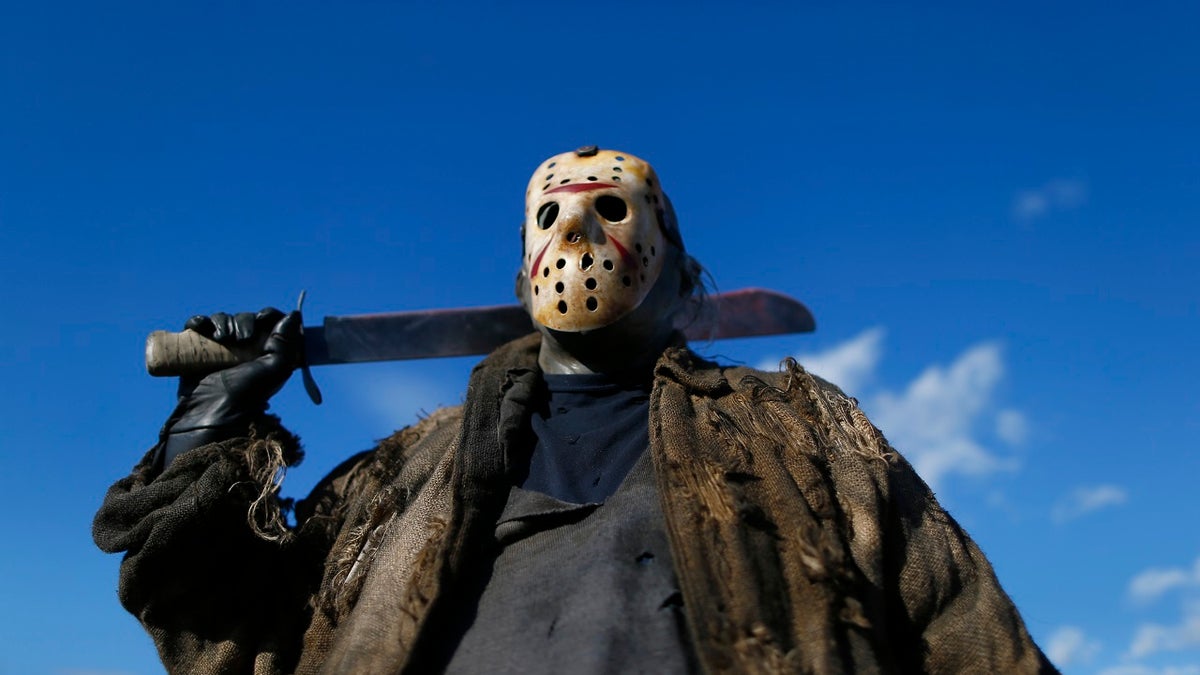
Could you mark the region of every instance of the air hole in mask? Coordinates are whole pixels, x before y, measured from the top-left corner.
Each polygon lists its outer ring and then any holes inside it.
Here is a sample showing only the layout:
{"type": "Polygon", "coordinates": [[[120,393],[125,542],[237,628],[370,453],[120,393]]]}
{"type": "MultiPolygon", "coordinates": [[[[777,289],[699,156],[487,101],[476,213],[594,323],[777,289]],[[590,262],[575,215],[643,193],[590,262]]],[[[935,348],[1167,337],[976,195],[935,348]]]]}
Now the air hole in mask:
{"type": "Polygon", "coordinates": [[[612,261],[607,259],[603,261],[603,266],[605,270],[611,271],[614,269],[614,265],[612,261]]]}
{"type": "Polygon", "coordinates": [[[628,212],[628,207],[622,199],[613,195],[602,195],[596,200],[595,205],[596,211],[606,220],[610,222],[619,222],[625,219],[628,212]]]}
{"type": "Polygon", "coordinates": [[[540,207],[538,211],[536,220],[540,229],[545,230],[549,228],[555,221],[559,212],[559,205],[555,202],[548,202],[540,207]]]}
{"type": "Polygon", "coordinates": [[[595,290],[597,286],[596,279],[588,277],[585,282],[585,287],[589,290],[595,290]]]}
{"type": "Polygon", "coordinates": [[[644,266],[648,266],[648,257],[644,256],[643,255],[642,260],[644,266]]]}
{"type": "Polygon", "coordinates": [[[535,285],[534,288],[534,294],[537,295],[539,294],[539,287],[535,285]]]}
{"type": "Polygon", "coordinates": [[[589,181],[597,181],[598,179],[597,177],[593,176],[588,176],[587,179],[589,181]]]}
{"type": "Polygon", "coordinates": [[[580,266],[582,270],[588,270],[593,265],[594,259],[590,253],[585,253],[582,257],[580,262],[580,266]]]}
{"type": "Polygon", "coordinates": [[[625,157],[617,155],[614,159],[619,162],[621,162],[625,161],[625,157]]]}
{"type": "Polygon", "coordinates": [[[652,245],[650,248],[650,254],[651,256],[655,256],[656,254],[656,250],[654,246],[652,245]]]}
{"type": "Polygon", "coordinates": [[[632,281],[630,277],[626,275],[622,277],[622,281],[623,285],[627,287],[631,286],[632,281]]]}
{"type": "Polygon", "coordinates": [[[580,240],[581,236],[579,232],[571,232],[567,234],[566,239],[568,243],[575,243],[580,240]]]}
{"type": "Polygon", "coordinates": [[[566,313],[568,309],[567,303],[564,301],[559,301],[557,307],[558,311],[562,314],[566,313]]]}
{"type": "Polygon", "coordinates": [[[620,167],[614,167],[611,169],[615,172],[619,173],[623,172],[623,169],[620,167]]]}
{"type": "Polygon", "coordinates": [[[562,281],[555,283],[555,291],[561,294],[564,290],[565,287],[562,281]]]}
{"type": "Polygon", "coordinates": [[[548,277],[550,271],[549,267],[545,267],[543,270],[543,277],[548,277]]]}
{"type": "Polygon", "coordinates": [[[565,259],[559,258],[555,265],[557,269],[562,269],[564,268],[566,263],[565,259]]]}
{"type": "Polygon", "coordinates": [[[612,180],[616,182],[621,182],[621,178],[618,176],[614,176],[613,175],[612,180]]]}
{"type": "Polygon", "coordinates": [[[641,244],[640,243],[636,243],[635,245],[635,249],[638,254],[639,252],[639,254],[643,252],[643,248],[641,244]]]}
{"type": "Polygon", "coordinates": [[[598,300],[594,297],[588,297],[586,301],[587,310],[595,312],[598,307],[598,300]]]}

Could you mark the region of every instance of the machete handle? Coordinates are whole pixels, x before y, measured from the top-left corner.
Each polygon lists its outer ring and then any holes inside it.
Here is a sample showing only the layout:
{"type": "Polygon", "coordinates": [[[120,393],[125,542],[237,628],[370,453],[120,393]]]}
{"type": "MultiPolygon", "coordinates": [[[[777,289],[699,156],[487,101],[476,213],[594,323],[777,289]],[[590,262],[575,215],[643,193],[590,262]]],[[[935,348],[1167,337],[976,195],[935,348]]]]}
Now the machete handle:
{"type": "Polygon", "coordinates": [[[189,329],[179,332],[161,330],[152,332],[147,338],[145,356],[147,370],[151,376],[159,377],[172,376],[200,376],[250,361],[258,357],[269,335],[264,335],[260,342],[245,345],[225,346],[194,331],[189,329]]]}

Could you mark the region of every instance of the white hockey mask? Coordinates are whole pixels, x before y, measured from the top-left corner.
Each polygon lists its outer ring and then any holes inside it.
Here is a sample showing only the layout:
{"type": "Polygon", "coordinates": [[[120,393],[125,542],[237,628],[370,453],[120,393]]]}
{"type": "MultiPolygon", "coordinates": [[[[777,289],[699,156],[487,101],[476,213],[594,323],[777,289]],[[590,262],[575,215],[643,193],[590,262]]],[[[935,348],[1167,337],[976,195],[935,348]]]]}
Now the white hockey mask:
{"type": "Polygon", "coordinates": [[[678,239],[673,214],[652,167],[634,155],[589,147],[548,158],[533,175],[526,193],[523,264],[527,279],[530,314],[537,323],[557,331],[580,332],[607,326],[639,307],[662,273],[667,242],[678,239]]]}

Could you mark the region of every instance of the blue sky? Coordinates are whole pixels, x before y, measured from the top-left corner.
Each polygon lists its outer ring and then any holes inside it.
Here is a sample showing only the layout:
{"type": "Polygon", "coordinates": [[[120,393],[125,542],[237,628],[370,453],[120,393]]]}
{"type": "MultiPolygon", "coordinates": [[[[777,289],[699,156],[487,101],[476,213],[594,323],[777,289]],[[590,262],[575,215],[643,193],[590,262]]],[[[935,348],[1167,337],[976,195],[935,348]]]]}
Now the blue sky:
{"type": "MultiPolygon", "coordinates": [[[[149,447],[171,406],[174,383],[144,375],[143,338],[153,329],[179,327],[191,314],[288,306],[306,288],[308,322],[334,314],[511,302],[525,180],[544,157],[590,143],[634,153],[654,164],[678,211],[687,245],[723,290],[762,285],[802,298],[818,317],[816,334],[700,345],[709,356],[768,367],[789,353],[843,385],[934,485],[942,502],[981,544],[1038,641],[1068,674],[1200,674],[1200,537],[1196,522],[1200,285],[1200,12],[1192,4],[998,3],[984,7],[766,2],[735,10],[723,3],[530,4],[518,12],[498,3],[42,3],[0,5],[0,309],[7,320],[0,346],[0,474],[6,481],[0,569],[0,673],[159,673],[151,643],[115,600],[117,561],[91,546],[89,522],[105,491],[149,447]]],[[[308,404],[297,377],[273,406],[305,440],[309,454],[284,489],[298,496],[345,456],[439,405],[459,402],[472,359],[315,368],[328,403],[308,404]]]]}

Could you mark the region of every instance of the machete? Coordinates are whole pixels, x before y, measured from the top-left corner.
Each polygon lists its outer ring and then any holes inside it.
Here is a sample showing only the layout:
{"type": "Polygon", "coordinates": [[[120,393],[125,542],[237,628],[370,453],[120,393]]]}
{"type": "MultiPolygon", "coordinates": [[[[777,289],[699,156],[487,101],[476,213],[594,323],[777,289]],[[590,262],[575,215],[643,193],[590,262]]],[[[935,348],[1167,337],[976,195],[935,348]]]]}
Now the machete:
{"type": "MultiPolygon", "coordinates": [[[[486,354],[505,343],[534,331],[530,317],[520,304],[452,309],[425,310],[325,317],[322,325],[303,328],[307,366],[475,355],[486,354]]],[[[683,329],[690,341],[811,332],[815,329],[815,319],[805,305],[789,296],[770,290],[750,288],[710,296],[704,301],[712,306],[702,311],[702,318],[683,329]]],[[[177,333],[155,330],[146,342],[146,368],[152,376],[201,375],[251,360],[259,355],[261,344],[227,347],[189,330],[177,333]]]]}

